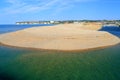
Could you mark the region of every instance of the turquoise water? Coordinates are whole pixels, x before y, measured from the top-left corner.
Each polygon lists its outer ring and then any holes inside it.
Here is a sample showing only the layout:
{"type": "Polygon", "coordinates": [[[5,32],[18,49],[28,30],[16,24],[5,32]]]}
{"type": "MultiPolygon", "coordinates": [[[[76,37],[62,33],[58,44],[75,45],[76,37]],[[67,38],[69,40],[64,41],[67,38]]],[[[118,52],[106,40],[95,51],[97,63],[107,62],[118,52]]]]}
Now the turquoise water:
{"type": "MultiPolygon", "coordinates": [[[[54,51],[36,50],[30,50],[18,48],[14,48],[2,46],[0,46],[0,80],[120,80],[120,45],[116,45],[116,46],[109,47],[104,49],[100,49],[96,50],[79,52],[70,52],[54,51]]],[[[114,29],[114,35],[118,36],[119,38],[119,31],[115,31],[114,29]]],[[[102,29],[103,30],[107,31],[108,30],[102,29]]],[[[5,31],[1,32],[4,33],[4,32],[5,31]]]]}

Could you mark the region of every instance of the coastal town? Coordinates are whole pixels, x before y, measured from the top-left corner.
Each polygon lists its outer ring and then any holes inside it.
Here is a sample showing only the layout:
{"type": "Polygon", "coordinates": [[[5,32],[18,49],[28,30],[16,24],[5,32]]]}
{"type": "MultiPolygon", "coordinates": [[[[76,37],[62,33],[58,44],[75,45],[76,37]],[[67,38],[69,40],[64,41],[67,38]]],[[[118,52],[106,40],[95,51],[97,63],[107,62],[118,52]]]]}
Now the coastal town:
{"type": "Polygon", "coordinates": [[[120,20],[62,20],[64,21],[60,20],[62,21],[55,20],[52,20],[48,21],[26,21],[16,22],[17,25],[32,24],[71,24],[69,23],[77,24],[91,22],[99,22],[103,24],[103,25],[112,26],[120,26],[120,20]]]}

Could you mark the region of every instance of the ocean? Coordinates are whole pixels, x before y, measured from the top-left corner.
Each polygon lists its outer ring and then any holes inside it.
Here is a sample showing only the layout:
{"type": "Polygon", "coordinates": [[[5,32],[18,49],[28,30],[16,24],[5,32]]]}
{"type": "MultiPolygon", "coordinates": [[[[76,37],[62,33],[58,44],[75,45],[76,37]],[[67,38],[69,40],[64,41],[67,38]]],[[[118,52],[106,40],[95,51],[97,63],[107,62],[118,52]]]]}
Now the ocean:
{"type": "MultiPolygon", "coordinates": [[[[80,51],[75,52],[71,52],[55,51],[39,50],[35,50],[16,48],[4,46],[0,46],[0,80],[120,80],[120,44],[114,46],[106,48],[94,50],[86,51],[78,52],[80,51]]],[[[15,31],[20,30],[27,28],[37,26],[35,27],[46,26],[50,26],[48,25],[0,25],[0,34],[2,34],[15,31]]],[[[120,28],[118,27],[113,26],[109,27],[105,26],[99,31],[106,31],[120,38],[120,28]]]]}

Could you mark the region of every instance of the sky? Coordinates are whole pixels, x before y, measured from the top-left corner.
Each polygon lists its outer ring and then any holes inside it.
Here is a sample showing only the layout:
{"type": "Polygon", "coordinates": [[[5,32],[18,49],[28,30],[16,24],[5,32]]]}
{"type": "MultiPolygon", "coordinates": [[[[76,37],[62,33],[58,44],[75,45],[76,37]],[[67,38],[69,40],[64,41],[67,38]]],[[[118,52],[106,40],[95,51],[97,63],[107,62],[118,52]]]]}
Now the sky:
{"type": "Polygon", "coordinates": [[[85,20],[102,20],[106,19],[109,20],[120,19],[120,0],[0,0],[0,24],[15,24],[15,22],[24,21],[30,21],[47,20],[85,20]]]}

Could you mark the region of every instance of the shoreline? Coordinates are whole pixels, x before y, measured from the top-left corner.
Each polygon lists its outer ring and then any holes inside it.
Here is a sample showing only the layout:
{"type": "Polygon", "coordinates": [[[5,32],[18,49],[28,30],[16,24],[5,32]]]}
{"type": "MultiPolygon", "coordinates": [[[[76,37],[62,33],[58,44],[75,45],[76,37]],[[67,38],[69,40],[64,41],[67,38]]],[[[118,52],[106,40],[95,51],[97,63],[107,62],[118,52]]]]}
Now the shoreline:
{"type": "Polygon", "coordinates": [[[79,25],[81,24],[70,24],[58,25],[50,27],[51,26],[45,27],[34,27],[21,30],[14,32],[9,33],[0,35],[0,45],[3,45],[12,47],[23,48],[37,50],[41,50],[58,51],[85,51],[97,49],[104,48],[111,46],[112,46],[116,45],[120,43],[120,39],[113,35],[107,32],[103,31],[99,31],[97,30],[101,28],[101,25],[97,25],[92,23],[93,24],[88,23],[90,24],[85,24],[79,25]]]}
{"type": "Polygon", "coordinates": [[[40,51],[54,51],[67,52],[83,52],[90,51],[103,49],[115,46],[120,45],[120,43],[115,44],[111,45],[104,46],[100,47],[92,48],[83,49],[73,50],[60,50],[52,49],[48,49],[36,48],[24,47],[14,46],[5,44],[0,42],[0,46],[4,46],[7,47],[21,49],[29,50],[33,50],[37,51],[35,50],[40,51]]]}

